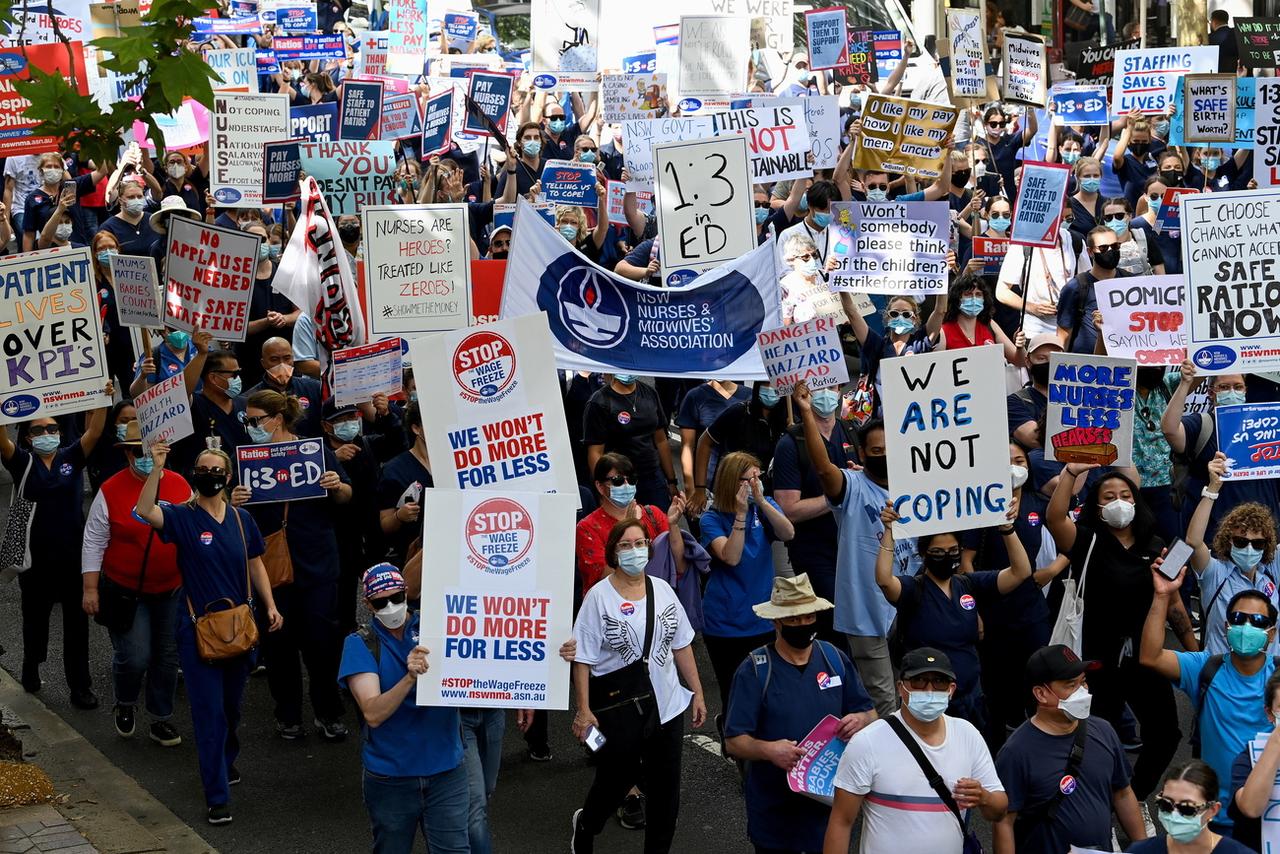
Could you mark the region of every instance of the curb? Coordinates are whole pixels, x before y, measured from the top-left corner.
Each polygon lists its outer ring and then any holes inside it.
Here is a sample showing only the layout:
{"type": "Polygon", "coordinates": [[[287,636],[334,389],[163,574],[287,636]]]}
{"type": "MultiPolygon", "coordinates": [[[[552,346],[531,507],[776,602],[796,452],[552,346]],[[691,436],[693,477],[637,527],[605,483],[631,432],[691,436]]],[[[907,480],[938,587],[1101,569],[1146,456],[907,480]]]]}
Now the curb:
{"type": "MultiPolygon", "coordinates": [[[[20,731],[26,758],[39,766],[50,777],[59,793],[66,796],[66,802],[53,806],[100,851],[109,854],[140,854],[144,852],[173,852],[177,854],[217,854],[217,850],[134,780],[111,762],[87,740],[33,695],[26,693],[8,672],[0,667],[0,706],[6,706],[30,728],[20,731]]],[[[7,812],[0,812],[0,828],[8,824],[7,812]]]]}

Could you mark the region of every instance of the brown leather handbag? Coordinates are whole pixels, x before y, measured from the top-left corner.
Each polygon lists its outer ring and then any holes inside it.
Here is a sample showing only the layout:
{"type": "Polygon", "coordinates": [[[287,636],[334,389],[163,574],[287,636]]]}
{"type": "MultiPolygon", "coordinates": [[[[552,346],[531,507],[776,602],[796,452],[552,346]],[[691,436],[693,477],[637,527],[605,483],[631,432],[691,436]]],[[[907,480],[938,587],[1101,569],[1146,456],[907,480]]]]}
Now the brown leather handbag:
{"type": "Polygon", "coordinates": [[[287,540],[287,531],[289,503],[285,503],[282,521],[280,529],[264,538],[265,548],[262,558],[270,584],[273,589],[285,584],[293,583],[294,577],[294,569],[287,540]]]}
{"type": "Polygon", "coordinates": [[[237,510],[228,505],[226,509],[235,516],[246,554],[246,578],[247,602],[237,605],[229,598],[223,598],[209,604],[216,605],[227,603],[229,607],[218,610],[211,610],[207,606],[204,615],[196,617],[189,594],[187,598],[188,609],[194,624],[197,650],[202,659],[208,662],[224,661],[247,653],[258,645],[259,633],[252,609],[252,592],[246,542],[242,523],[237,510]]]}

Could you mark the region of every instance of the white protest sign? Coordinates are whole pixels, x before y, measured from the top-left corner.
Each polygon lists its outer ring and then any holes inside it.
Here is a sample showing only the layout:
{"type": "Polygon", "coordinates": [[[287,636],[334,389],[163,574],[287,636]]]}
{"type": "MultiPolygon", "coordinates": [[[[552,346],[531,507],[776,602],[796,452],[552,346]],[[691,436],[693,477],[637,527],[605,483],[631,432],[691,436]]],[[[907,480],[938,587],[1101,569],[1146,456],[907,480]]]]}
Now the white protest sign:
{"type": "Polygon", "coordinates": [[[803,380],[812,391],[827,388],[838,388],[848,381],[849,376],[838,331],[839,320],[833,318],[816,318],[805,322],[757,333],[757,346],[771,384],[780,394],[791,394],[797,384],[803,380]]]}
{"type": "Polygon", "coordinates": [[[154,259],[149,256],[136,256],[115,254],[110,257],[110,266],[119,320],[122,326],[158,329],[163,328],[164,324],[161,307],[158,297],[159,281],[154,259]]]}
{"type": "Polygon", "coordinates": [[[840,118],[839,95],[810,95],[796,98],[764,97],[756,96],[752,98],[751,107],[767,107],[802,106],[809,135],[810,148],[806,159],[809,171],[834,168],[837,163],[840,151],[840,118]]]}
{"type": "Polygon", "coordinates": [[[420,398],[432,402],[421,410],[437,490],[516,490],[563,493],[577,497],[577,486],[565,417],[557,383],[552,339],[545,312],[473,327],[410,339],[410,353],[420,398]]]}
{"type": "Polygon", "coordinates": [[[663,249],[660,257],[663,281],[669,286],[691,280],[696,274],[732,260],[754,249],[757,244],[746,140],[738,135],[697,141],[669,143],[653,147],[653,154],[658,174],[655,198],[658,214],[658,233],[663,249]]]}
{"type": "Polygon", "coordinates": [[[371,336],[376,339],[467,327],[470,316],[470,242],[466,204],[451,205],[398,205],[365,207],[362,212],[363,222],[365,285],[371,336]]]}
{"type": "Polygon", "coordinates": [[[666,106],[667,96],[667,75],[663,73],[646,74],[604,74],[601,81],[601,93],[603,121],[617,123],[631,119],[655,118],[666,106]]]}
{"type": "Polygon", "coordinates": [[[899,515],[894,535],[910,537],[1006,524],[1006,512],[1013,493],[1008,468],[1008,432],[1003,352],[999,346],[981,346],[883,361],[881,373],[890,502],[899,515]]]}
{"type": "Polygon", "coordinates": [[[258,75],[255,49],[251,48],[242,49],[210,50],[204,53],[205,59],[210,68],[219,76],[213,83],[214,91],[252,93],[258,93],[258,75]]]}
{"type": "Polygon", "coordinates": [[[810,148],[810,140],[804,112],[798,105],[766,105],[712,114],[713,132],[717,136],[730,133],[743,135],[747,138],[751,157],[752,179],[754,183],[770,183],[782,180],[806,177],[813,172],[806,156],[810,148]]]}
{"type": "Polygon", "coordinates": [[[1236,78],[1234,74],[1219,74],[1199,75],[1184,76],[1184,102],[1185,108],[1183,138],[1186,143],[1226,143],[1234,145],[1236,137],[1236,78]]]}
{"type": "Polygon", "coordinates": [[[1131,359],[1085,354],[1055,352],[1050,355],[1049,393],[1045,429],[1045,459],[1064,463],[1091,463],[1124,467],[1132,465],[1134,402],[1137,361],[1131,359]]]}
{"type": "Polygon", "coordinates": [[[210,225],[184,217],[170,217],[166,238],[165,287],[165,325],[190,332],[202,329],[212,334],[216,340],[242,342],[247,338],[248,314],[261,240],[257,234],[210,225]]]}
{"type": "Polygon", "coordinates": [[[1115,51],[1111,111],[1112,116],[1125,116],[1135,109],[1144,114],[1163,114],[1168,106],[1173,103],[1175,87],[1186,73],[1216,73],[1218,62],[1218,46],[1206,46],[1155,48],[1115,51]]]}
{"type": "Polygon", "coordinates": [[[573,549],[576,501],[574,495],[475,491],[462,494],[439,488],[422,491],[423,544],[432,556],[433,571],[424,573],[418,642],[432,650],[432,667],[417,679],[416,701],[419,706],[451,706],[567,710],[570,665],[558,656],[559,640],[571,636],[573,607],[573,549]]]}
{"type": "Polygon", "coordinates": [[[111,401],[104,390],[110,376],[105,357],[102,329],[90,249],[69,247],[0,257],[0,281],[5,283],[0,308],[4,369],[0,373],[0,425],[111,406],[111,401]]]}
{"type": "MultiPolygon", "coordinates": [[[[744,17],[751,20],[752,40],[747,47],[760,47],[760,61],[771,71],[774,80],[781,80],[786,62],[791,56],[794,42],[796,4],[791,0],[650,0],[640,3],[631,0],[601,0],[600,67],[604,69],[625,69],[624,60],[638,53],[655,51],[655,39],[650,35],[656,26],[677,25],[681,16],[694,15],[744,17]]],[[[657,44],[661,67],[663,45],[657,44]]],[[[669,82],[673,89],[679,88],[673,78],[669,82]]]]}
{"type": "Polygon", "coordinates": [[[393,395],[402,392],[403,366],[401,339],[391,338],[386,340],[335,351],[332,355],[334,396],[338,406],[355,405],[370,402],[375,394],[393,395]]]}
{"type": "Polygon", "coordinates": [[[1129,277],[1098,280],[1094,286],[1096,300],[1103,317],[1102,334],[1108,355],[1135,359],[1139,365],[1179,366],[1186,358],[1185,303],[1185,287],[1181,275],[1129,277]]]}
{"type": "Polygon", "coordinates": [[[679,71],[679,93],[681,98],[730,95],[744,90],[751,51],[750,29],[751,19],[746,17],[700,16],[680,16],[679,71]]]}
{"type": "Polygon", "coordinates": [[[251,94],[220,92],[214,95],[213,127],[210,138],[211,165],[209,175],[209,189],[215,200],[219,205],[242,207],[262,206],[263,158],[264,144],[290,138],[289,98],[282,94],[251,94]]]}
{"type": "Polygon", "coordinates": [[[190,405],[190,398],[187,392],[183,373],[179,372],[144,390],[134,401],[144,448],[149,448],[158,441],[170,445],[181,439],[194,434],[194,429],[190,405]]]}
{"type": "Polygon", "coordinates": [[[1002,96],[1007,102],[1043,107],[1046,102],[1048,87],[1048,73],[1045,41],[1041,38],[1018,30],[1004,29],[1003,33],[1005,46],[1003,59],[1002,96]]]}
{"type": "Polygon", "coordinates": [[[554,79],[550,83],[555,88],[572,90],[595,89],[595,74],[599,68],[597,48],[600,23],[600,0],[533,0],[529,8],[530,32],[531,70],[535,76],[535,86],[539,85],[538,76],[548,75],[554,79]]]}
{"type": "Polygon", "coordinates": [[[652,149],[659,144],[689,140],[701,140],[711,136],[712,119],[708,116],[697,117],[629,120],[622,123],[623,133],[623,157],[630,176],[626,186],[628,191],[653,191],[655,171],[652,149]]]}
{"type": "Polygon", "coordinates": [[[946,8],[950,69],[948,80],[953,97],[958,100],[989,100],[986,53],[986,38],[982,23],[982,13],[980,9],[946,8]]]}
{"type": "Polygon", "coordinates": [[[945,202],[861,203],[833,203],[835,218],[828,231],[827,256],[838,264],[830,273],[832,290],[892,295],[905,294],[918,297],[946,292],[948,285],[946,254],[948,246],[950,212],[945,202]]]}
{"type": "Polygon", "coordinates": [[[1253,174],[1261,187],[1280,187],[1280,78],[1257,78],[1255,82],[1255,107],[1254,158],[1253,174]]]}
{"type": "Polygon", "coordinates": [[[389,140],[364,141],[359,140],[336,140],[325,142],[304,142],[299,145],[301,170],[316,180],[325,196],[334,217],[359,214],[360,210],[368,206],[393,205],[399,201],[393,177],[398,164],[394,151],[396,142],[389,140]]]}

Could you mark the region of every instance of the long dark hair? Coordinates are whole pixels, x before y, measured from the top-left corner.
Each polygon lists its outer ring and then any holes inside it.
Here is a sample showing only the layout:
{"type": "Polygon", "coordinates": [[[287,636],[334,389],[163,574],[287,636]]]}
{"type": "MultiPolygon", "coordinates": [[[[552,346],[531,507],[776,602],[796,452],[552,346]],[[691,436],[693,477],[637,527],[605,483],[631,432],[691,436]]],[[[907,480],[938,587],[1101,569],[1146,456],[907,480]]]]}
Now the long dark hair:
{"type": "Polygon", "coordinates": [[[978,322],[989,325],[994,311],[994,296],[991,288],[986,280],[967,271],[954,279],[950,285],[948,292],[948,303],[944,318],[945,322],[955,322],[960,314],[960,296],[964,291],[977,287],[983,292],[984,306],[982,312],[974,319],[978,322]]]}
{"type": "Polygon", "coordinates": [[[1080,512],[1079,522],[1095,531],[1103,529],[1110,530],[1110,526],[1100,518],[1099,511],[1098,498],[1102,485],[1110,480],[1117,479],[1123,481],[1130,489],[1135,505],[1135,515],[1130,527],[1134,530],[1135,544],[1140,546],[1148,543],[1155,530],[1155,519],[1138,487],[1130,478],[1118,471],[1113,470],[1100,477],[1089,489],[1080,512]]]}
{"type": "Polygon", "coordinates": [[[786,428],[786,412],[785,395],[771,409],[767,409],[760,400],[760,388],[770,385],[766,379],[753,382],[751,399],[748,404],[748,411],[750,415],[758,419],[766,421],[774,438],[778,439],[786,428]]]}

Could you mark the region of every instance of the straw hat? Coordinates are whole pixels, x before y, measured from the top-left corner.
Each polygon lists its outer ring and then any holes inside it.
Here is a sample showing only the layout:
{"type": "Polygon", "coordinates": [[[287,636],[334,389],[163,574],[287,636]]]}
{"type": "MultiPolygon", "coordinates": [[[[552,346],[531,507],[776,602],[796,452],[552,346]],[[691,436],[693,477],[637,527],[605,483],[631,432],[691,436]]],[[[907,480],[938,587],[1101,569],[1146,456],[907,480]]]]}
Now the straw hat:
{"type": "Polygon", "coordinates": [[[200,219],[200,213],[187,207],[182,197],[174,194],[163,198],[159,209],[150,215],[149,220],[150,224],[154,229],[161,220],[166,220],[174,213],[194,219],[200,219]]]}
{"type": "Polygon", "coordinates": [[[816,595],[806,573],[802,573],[794,577],[775,577],[769,601],[753,606],[753,611],[759,618],[772,620],[804,615],[834,608],[831,602],[816,595]]]}
{"type": "Polygon", "coordinates": [[[128,422],[125,427],[125,434],[124,438],[116,442],[116,446],[121,446],[142,447],[142,439],[139,420],[135,419],[128,422]]]}

